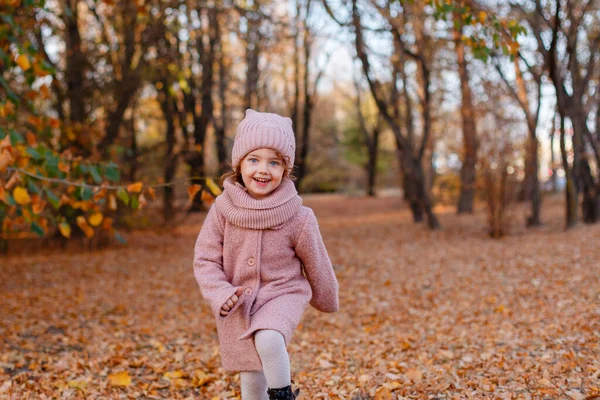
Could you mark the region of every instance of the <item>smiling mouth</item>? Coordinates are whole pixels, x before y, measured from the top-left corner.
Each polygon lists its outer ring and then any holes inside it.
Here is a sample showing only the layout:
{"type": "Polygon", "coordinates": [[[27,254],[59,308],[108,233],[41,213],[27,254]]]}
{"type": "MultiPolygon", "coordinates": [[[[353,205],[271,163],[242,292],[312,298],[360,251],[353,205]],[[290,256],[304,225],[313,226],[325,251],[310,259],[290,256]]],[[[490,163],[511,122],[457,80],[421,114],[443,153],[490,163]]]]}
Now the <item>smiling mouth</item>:
{"type": "Polygon", "coordinates": [[[253,179],[258,182],[261,183],[266,183],[270,182],[270,179],[263,178],[259,178],[255,177],[253,179]]]}

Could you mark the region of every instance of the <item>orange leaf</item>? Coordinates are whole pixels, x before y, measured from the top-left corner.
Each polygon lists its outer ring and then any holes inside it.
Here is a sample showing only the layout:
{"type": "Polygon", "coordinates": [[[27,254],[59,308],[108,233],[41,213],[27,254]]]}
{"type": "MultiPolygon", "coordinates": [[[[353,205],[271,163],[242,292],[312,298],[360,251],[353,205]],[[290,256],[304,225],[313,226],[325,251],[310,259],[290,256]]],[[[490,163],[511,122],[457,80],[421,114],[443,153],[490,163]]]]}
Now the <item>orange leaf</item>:
{"type": "Polygon", "coordinates": [[[16,203],[23,206],[28,204],[31,203],[31,199],[26,189],[20,186],[14,189],[13,194],[14,199],[16,203]]]}
{"type": "Polygon", "coordinates": [[[49,118],[48,122],[52,128],[56,128],[60,127],[60,121],[58,119],[54,118],[49,118]]]}
{"type": "Polygon", "coordinates": [[[131,184],[127,187],[127,191],[130,193],[138,193],[142,190],[143,184],[142,182],[137,182],[132,184],[131,184]]]}
{"type": "Polygon", "coordinates": [[[388,388],[384,386],[381,386],[376,392],[374,398],[374,400],[392,400],[392,394],[388,388]]]}
{"type": "Polygon", "coordinates": [[[201,200],[205,206],[209,206],[212,205],[215,200],[214,196],[209,193],[206,191],[202,191],[201,196],[201,200]]]}
{"type": "Polygon", "coordinates": [[[7,168],[8,166],[12,164],[13,160],[11,153],[8,151],[2,151],[0,154],[0,173],[4,172],[7,168]]]}
{"type": "Polygon", "coordinates": [[[192,185],[187,188],[188,196],[189,200],[192,201],[197,193],[201,190],[201,186],[196,184],[192,185]]]}
{"type": "Polygon", "coordinates": [[[27,133],[26,135],[28,144],[33,147],[37,144],[37,141],[35,136],[31,131],[27,131],[27,133]]]}
{"type": "Polygon", "coordinates": [[[116,386],[127,386],[131,385],[131,378],[128,373],[128,371],[125,371],[113,374],[112,374],[108,377],[111,385],[116,386]]]}
{"type": "Polygon", "coordinates": [[[102,188],[95,193],[93,197],[94,202],[97,202],[105,197],[106,193],[106,190],[103,188],[102,188]]]}
{"type": "Polygon", "coordinates": [[[81,216],[77,216],[76,221],[79,228],[83,231],[86,236],[86,237],[90,238],[94,236],[94,231],[88,224],[84,217],[80,215],[81,216]]]}
{"type": "Polygon", "coordinates": [[[39,196],[35,196],[35,199],[32,208],[32,210],[35,215],[39,215],[43,210],[45,208],[46,202],[40,199],[39,196]]]}
{"type": "Polygon", "coordinates": [[[5,150],[3,149],[8,148],[12,147],[12,145],[9,134],[8,136],[7,134],[1,142],[0,140],[0,151],[5,150]]]}
{"type": "Polygon", "coordinates": [[[113,220],[113,219],[109,217],[105,217],[102,224],[102,228],[105,230],[109,230],[112,228],[113,220]]]}
{"type": "Polygon", "coordinates": [[[59,161],[58,166],[59,171],[66,173],[68,173],[70,170],[70,166],[67,164],[65,164],[61,161],[59,161]]]}
{"type": "Polygon", "coordinates": [[[97,212],[88,217],[88,221],[91,226],[95,227],[99,226],[102,222],[104,217],[102,213],[98,212],[97,212]]]}
{"type": "Polygon", "coordinates": [[[16,174],[13,174],[7,183],[5,184],[5,188],[9,190],[11,190],[11,188],[21,181],[20,177],[18,173],[14,173],[16,174]]]}
{"type": "Polygon", "coordinates": [[[151,200],[154,200],[156,197],[156,190],[153,188],[151,187],[147,189],[147,193],[151,200]]]}
{"type": "Polygon", "coordinates": [[[71,226],[66,222],[61,222],[58,226],[60,233],[66,238],[70,238],[71,232],[71,226]]]}
{"type": "Polygon", "coordinates": [[[16,62],[19,67],[24,71],[26,71],[30,69],[31,67],[31,63],[29,59],[26,55],[22,54],[18,56],[16,62]]]}

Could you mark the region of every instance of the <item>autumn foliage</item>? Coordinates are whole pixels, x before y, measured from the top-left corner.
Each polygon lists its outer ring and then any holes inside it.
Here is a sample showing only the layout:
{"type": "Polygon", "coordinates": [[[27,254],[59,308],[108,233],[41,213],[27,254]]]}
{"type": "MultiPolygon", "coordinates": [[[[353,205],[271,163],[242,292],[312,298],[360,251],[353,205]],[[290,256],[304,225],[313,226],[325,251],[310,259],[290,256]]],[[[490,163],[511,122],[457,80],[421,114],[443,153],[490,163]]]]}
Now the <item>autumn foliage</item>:
{"type": "MultiPolygon", "coordinates": [[[[301,391],[300,400],[500,399],[504,400],[539,399],[589,400],[600,394],[598,289],[600,282],[599,225],[583,226],[565,233],[562,227],[562,202],[557,198],[548,201],[547,225],[532,232],[518,225],[516,234],[499,241],[490,241],[484,228],[485,212],[459,217],[452,211],[437,210],[446,230],[433,232],[413,224],[409,211],[397,198],[373,199],[324,196],[304,198],[304,203],[314,209],[340,284],[340,312],[326,315],[309,308],[289,345],[293,379],[301,391]]],[[[10,256],[2,259],[0,291],[0,399],[57,398],[71,399],[118,398],[240,400],[239,377],[221,370],[214,319],[209,306],[201,297],[192,270],[193,246],[204,217],[198,213],[170,233],[157,234],[149,231],[130,236],[128,249],[107,249],[92,254],[88,252],[10,256]]]]}

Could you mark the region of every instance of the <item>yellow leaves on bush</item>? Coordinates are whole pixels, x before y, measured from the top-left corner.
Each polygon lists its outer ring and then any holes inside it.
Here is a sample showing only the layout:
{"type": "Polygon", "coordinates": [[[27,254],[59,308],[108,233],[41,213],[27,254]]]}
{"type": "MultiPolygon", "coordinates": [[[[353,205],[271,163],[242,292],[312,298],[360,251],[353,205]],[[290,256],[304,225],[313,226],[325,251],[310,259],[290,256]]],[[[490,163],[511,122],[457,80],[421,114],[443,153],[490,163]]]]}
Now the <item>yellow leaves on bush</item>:
{"type": "Polygon", "coordinates": [[[189,201],[193,201],[194,198],[197,193],[201,190],[201,186],[197,184],[190,185],[187,189],[189,201]]]}
{"type": "Polygon", "coordinates": [[[478,15],[478,19],[481,24],[484,24],[486,22],[487,18],[487,13],[484,11],[480,11],[478,15]]]}
{"type": "Polygon", "coordinates": [[[214,196],[219,196],[217,195],[221,194],[221,189],[214,181],[214,180],[209,178],[205,180],[206,185],[214,196]]]}
{"type": "Polygon", "coordinates": [[[94,227],[98,227],[102,222],[104,218],[103,214],[99,212],[96,212],[94,213],[88,217],[88,221],[90,225],[94,227]]]}
{"type": "Polygon", "coordinates": [[[13,196],[16,203],[23,206],[31,203],[31,199],[26,189],[20,186],[17,186],[13,191],[13,196]]]}
{"type": "Polygon", "coordinates": [[[86,237],[90,238],[94,236],[94,230],[88,224],[84,216],[79,215],[81,216],[77,216],[76,221],[78,227],[82,230],[86,237]]]}
{"type": "Polygon", "coordinates": [[[22,54],[18,56],[16,60],[17,65],[24,71],[26,71],[30,69],[31,67],[31,63],[27,55],[22,54]]]}
{"type": "Polygon", "coordinates": [[[71,234],[71,226],[66,222],[61,222],[58,226],[58,228],[61,234],[66,238],[70,238],[71,234]]]}
{"type": "Polygon", "coordinates": [[[108,376],[110,384],[113,386],[124,386],[122,387],[130,386],[132,380],[130,376],[129,375],[128,371],[122,371],[124,372],[115,373],[108,376]]]}
{"type": "Polygon", "coordinates": [[[143,183],[141,182],[138,182],[131,184],[127,187],[127,191],[130,193],[137,193],[141,192],[143,185],[143,183]]]}

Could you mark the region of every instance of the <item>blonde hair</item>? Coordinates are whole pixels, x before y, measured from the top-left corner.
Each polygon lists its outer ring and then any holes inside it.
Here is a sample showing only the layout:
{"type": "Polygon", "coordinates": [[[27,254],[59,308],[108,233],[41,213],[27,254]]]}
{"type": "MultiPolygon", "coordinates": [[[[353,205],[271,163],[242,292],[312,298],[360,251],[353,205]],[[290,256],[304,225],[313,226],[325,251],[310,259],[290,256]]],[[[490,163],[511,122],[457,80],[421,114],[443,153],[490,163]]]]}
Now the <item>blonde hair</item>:
{"type": "MultiPolygon", "coordinates": [[[[235,166],[232,166],[232,170],[222,175],[219,182],[222,188],[225,181],[226,180],[231,177],[234,182],[238,182],[243,186],[245,186],[242,178],[240,165],[245,159],[249,153],[248,153],[241,159],[239,164],[235,166]]],[[[284,155],[280,152],[274,149],[273,150],[277,156],[282,160],[284,168],[283,178],[287,178],[291,180],[295,180],[296,178],[292,175],[293,167],[288,167],[289,157],[284,155]]]]}

